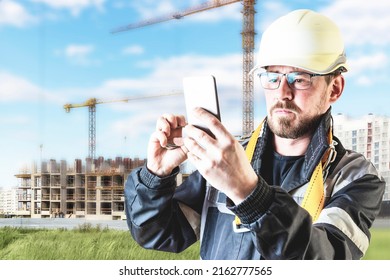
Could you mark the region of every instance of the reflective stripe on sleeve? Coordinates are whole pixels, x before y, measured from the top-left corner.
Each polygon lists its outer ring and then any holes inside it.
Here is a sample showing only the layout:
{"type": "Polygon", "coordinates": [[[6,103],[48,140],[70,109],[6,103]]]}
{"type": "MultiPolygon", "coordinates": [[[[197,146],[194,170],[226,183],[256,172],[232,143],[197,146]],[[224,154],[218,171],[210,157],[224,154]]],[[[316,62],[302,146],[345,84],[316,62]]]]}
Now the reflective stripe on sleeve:
{"type": "Polygon", "coordinates": [[[357,226],[347,212],[340,208],[334,207],[326,208],[322,210],[320,215],[318,219],[314,224],[324,223],[333,225],[341,231],[355,243],[355,244],[364,254],[368,248],[369,244],[369,239],[365,233],[357,226]]]}

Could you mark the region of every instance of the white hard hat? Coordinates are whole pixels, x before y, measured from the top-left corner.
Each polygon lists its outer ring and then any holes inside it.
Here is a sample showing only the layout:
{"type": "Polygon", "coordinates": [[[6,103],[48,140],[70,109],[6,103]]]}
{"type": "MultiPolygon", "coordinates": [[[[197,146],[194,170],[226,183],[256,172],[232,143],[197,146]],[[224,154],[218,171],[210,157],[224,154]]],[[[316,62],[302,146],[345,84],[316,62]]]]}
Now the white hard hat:
{"type": "Polygon", "coordinates": [[[338,69],[344,72],[347,71],[346,58],[343,40],[339,28],[328,18],[320,14],[310,10],[304,9],[299,9],[279,18],[268,27],[262,36],[257,59],[257,64],[252,71],[272,65],[279,65],[295,67],[319,74],[328,74],[338,69]]]}

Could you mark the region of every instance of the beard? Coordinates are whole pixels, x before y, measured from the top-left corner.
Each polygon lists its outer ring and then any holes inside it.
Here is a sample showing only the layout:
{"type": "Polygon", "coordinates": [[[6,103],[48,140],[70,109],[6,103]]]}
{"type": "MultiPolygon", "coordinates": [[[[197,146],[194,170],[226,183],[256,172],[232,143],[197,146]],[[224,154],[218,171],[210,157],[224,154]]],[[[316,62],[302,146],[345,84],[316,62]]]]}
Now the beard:
{"type": "Polygon", "coordinates": [[[319,114],[315,116],[303,116],[301,110],[294,103],[288,102],[278,102],[271,108],[270,113],[267,119],[268,124],[272,132],[276,135],[282,138],[293,139],[297,139],[303,136],[313,133],[317,127],[323,114],[319,114]],[[299,118],[295,119],[292,119],[288,117],[281,117],[273,118],[272,111],[275,109],[287,109],[293,112],[299,118]]]}

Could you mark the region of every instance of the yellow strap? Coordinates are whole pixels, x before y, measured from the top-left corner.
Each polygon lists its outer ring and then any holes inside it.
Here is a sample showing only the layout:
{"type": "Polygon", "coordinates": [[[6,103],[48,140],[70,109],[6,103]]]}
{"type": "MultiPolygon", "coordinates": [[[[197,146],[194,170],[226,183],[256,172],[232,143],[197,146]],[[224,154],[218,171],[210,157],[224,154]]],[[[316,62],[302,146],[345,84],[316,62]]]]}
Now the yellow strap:
{"type": "Polygon", "coordinates": [[[323,207],[324,201],[323,176],[322,162],[320,162],[316,167],[312,175],[308,186],[306,190],[304,198],[301,206],[309,212],[312,217],[313,221],[317,220],[321,211],[323,207]]]}
{"type": "MultiPolygon", "coordinates": [[[[253,133],[247,145],[245,152],[249,162],[251,162],[253,156],[257,141],[261,131],[264,121],[264,119],[261,123],[253,133]]],[[[235,224],[237,225],[241,225],[241,222],[238,216],[235,216],[235,224]]]]}
{"type": "MultiPolygon", "coordinates": [[[[330,152],[327,151],[324,156],[323,160],[319,162],[312,175],[308,186],[306,190],[304,198],[302,203],[302,207],[307,210],[312,217],[313,221],[317,220],[320,213],[323,207],[324,203],[323,175],[322,165],[325,160],[328,156],[330,152]]],[[[257,141],[263,126],[264,120],[257,128],[252,135],[250,139],[246,148],[246,154],[249,161],[251,163],[257,141]]],[[[235,223],[237,226],[241,225],[240,219],[235,215],[235,223]]],[[[328,138],[330,144],[332,140],[332,134],[330,128],[328,138]]]]}
{"type": "MultiPolygon", "coordinates": [[[[310,180],[309,185],[306,190],[304,198],[301,206],[305,209],[311,214],[313,221],[317,220],[324,205],[324,200],[325,196],[324,192],[323,171],[323,164],[325,164],[328,158],[330,153],[330,148],[325,153],[322,159],[318,164],[313,172],[310,180]]],[[[332,143],[333,139],[332,134],[332,129],[329,129],[328,138],[328,143],[332,143]]]]}
{"type": "Polygon", "coordinates": [[[257,141],[263,126],[264,121],[264,119],[253,133],[247,145],[246,150],[246,154],[249,161],[250,163],[252,160],[257,141]]]}

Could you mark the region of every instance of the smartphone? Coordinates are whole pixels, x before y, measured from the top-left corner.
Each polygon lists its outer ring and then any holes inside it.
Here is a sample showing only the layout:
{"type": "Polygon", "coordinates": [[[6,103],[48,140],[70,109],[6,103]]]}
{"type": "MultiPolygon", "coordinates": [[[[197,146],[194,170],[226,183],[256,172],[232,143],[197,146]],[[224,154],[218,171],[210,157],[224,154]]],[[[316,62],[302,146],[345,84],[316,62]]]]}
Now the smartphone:
{"type": "Polygon", "coordinates": [[[217,90],[216,81],[215,77],[211,75],[207,75],[205,76],[195,76],[187,77],[183,78],[183,85],[184,95],[187,117],[187,122],[203,130],[209,134],[209,135],[214,136],[208,128],[204,124],[194,117],[192,113],[194,108],[199,107],[203,108],[212,114],[220,120],[221,120],[219,106],[217,90]]]}

